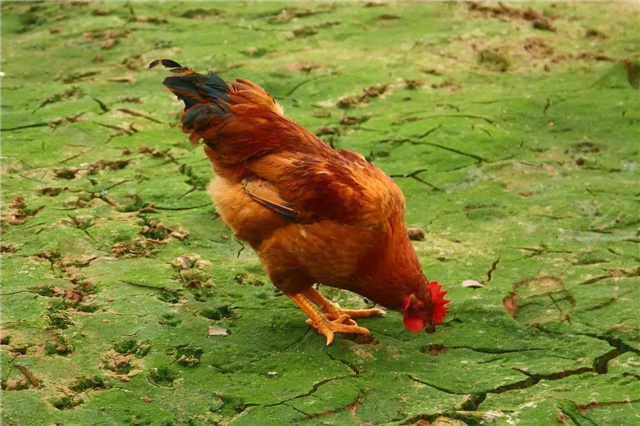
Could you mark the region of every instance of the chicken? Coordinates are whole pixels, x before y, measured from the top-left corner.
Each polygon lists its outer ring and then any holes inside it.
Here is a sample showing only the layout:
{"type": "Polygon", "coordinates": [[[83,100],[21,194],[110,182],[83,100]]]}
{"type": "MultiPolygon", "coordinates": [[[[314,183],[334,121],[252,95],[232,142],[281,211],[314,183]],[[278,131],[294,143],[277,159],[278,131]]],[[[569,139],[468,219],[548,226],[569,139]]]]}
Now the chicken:
{"type": "Polygon", "coordinates": [[[163,84],[185,103],[181,127],[193,144],[201,141],[217,176],[210,184],[209,193],[222,219],[240,240],[247,242],[255,251],[273,284],[302,309],[309,318],[307,322],[326,338],[327,345],[333,343],[334,333],[369,334],[369,329],[358,326],[354,319],[384,315],[381,309],[346,310],[326,299],[312,286],[317,283],[354,292],[385,307],[403,313],[405,326],[412,332],[433,331],[446,315],[449,300],[437,282],[429,282],[423,274],[416,254],[409,240],[404,219],[405,202],[401,190],[388,176],[358,153],[331,148],[315,135],[285,117],[282,108],[259,86],[243,78],[229,84],[213,73],[199,74],[170,60],[157,60],[150,64],[150,68],[160,64],[173,69],[163,84]]]}

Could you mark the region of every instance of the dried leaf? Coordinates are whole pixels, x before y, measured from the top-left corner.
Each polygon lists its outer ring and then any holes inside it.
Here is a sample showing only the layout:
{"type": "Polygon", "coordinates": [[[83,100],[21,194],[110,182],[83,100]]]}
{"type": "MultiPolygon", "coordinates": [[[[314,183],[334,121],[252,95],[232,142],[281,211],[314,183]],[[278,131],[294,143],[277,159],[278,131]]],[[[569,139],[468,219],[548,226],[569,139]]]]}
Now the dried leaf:
{"type": "Polygon", "coordinates": [[[224,337],[228,335],[227,330],[227,329],[222,328],[215,326],[209,326],[208,329],[208,336],[224,337]]]}
{"type": "Polygon", "coordinates": [[[466,280],[461,283],[462,287],[468,288],[472,288],[476,289],[477,288],[484,288],[485,286],[481,283],[477,281],[473,280],[466,280]]]}
{"type": "Polygon", "coordinates": [[[518,308],[518,297],[516,293],[510,292],[503,300],[503,304],[504,308],[508,315],[509,315],[513,318],[518,308]]]}

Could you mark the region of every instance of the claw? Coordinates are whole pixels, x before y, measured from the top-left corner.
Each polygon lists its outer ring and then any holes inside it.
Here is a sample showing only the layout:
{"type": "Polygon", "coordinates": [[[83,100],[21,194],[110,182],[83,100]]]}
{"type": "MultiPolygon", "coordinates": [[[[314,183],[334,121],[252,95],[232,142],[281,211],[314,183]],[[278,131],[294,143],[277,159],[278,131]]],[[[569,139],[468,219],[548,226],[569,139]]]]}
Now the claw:
{"type": "Polygon", "coordinates": [[[318,306],[329,319],[335,319],[339,318],[343,315],[347,315],[351,318],[364,318],[376,316],[382,316],[386,314],[384,310],[377,308],[355,310],[343,309],[337,304],[330,301],[312,287],[310,287],[303,292],[309,299],[318,306]]]}
{"type": "Polygon", "coordinates": [[[354,334],[360,334],[366,336],[370,334],[369,330],[363,327],[358,326],[352,318],[375,316],[383,315],[385,312],[378,308],[362,310],[343,310],[338,306],[331,303],[314,290],[313,292],[307,291],[313,299],[316,304],[321,308],[324,314],[321,314],[311,306],[309,300],[302,294],[290,294],[285,292],[285,294],[305,312],[309,319],[305,320],[307,324],[314,327],[321,334],[325,336],[328,346],[333,342],[335,333],[354,334]]]}
{"type": "Polygon", "coordinates": [[[343,309],[336,305],[334,305],[336,309],[335,310],[326,312],[327,317],[331,319],[338,318],[344,315],[346,315],[351,318],[366,318],[376,316],[383,316],[387,314],[384,310],[376,308],[359,310],[347,310],[343,309]]]}
{"type": "Polygon", "coordinates": [[[330,322],[326,317],[321,316],[319,321],[315,322],[310,319],[306,320],[306,324],[313,326],[318,332],[326,337],[327,345],[329,345],[333,342],[335,333],[354,334],[361,334],[366,336],[370,334],[369,330],[363,327],[357,326],[355,322],[348,315],[344,314],[338,318],[330,322]]]}

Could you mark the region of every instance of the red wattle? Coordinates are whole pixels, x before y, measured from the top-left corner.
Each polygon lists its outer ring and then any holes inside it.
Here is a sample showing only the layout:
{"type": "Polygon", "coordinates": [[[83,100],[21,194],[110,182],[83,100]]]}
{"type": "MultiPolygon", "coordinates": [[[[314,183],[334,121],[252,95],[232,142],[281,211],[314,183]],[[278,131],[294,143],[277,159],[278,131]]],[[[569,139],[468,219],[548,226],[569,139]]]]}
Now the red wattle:
{"type": "Polygon", "coordinates": [[[404,321],[405,326],[411,331],[415,333],[417,333],[421,332],[424,328],[426,324],[424,320],[418,317],[410,316],[405,316],[403,321],[404,321]]]}

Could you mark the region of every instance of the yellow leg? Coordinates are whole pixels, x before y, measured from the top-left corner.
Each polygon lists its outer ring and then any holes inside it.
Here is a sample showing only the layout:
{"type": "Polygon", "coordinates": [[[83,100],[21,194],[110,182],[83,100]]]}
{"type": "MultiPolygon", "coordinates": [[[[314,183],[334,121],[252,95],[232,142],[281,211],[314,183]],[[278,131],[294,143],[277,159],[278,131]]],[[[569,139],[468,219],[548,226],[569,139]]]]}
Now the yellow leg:
{"type": "Polygon", "coordinates": [[[338,305],[333,303],[327,299],[320,293],[312,287],[310,287],[302,292],[304,295],[321,309],[328,319],[337,319],[346,314],[350,318],[363,318],[375,316],[381,316],[385,314],[384,310],[376,308],[359,310],[349,310],[343,309],[338,305]]]}
{"type": "Polygon", "coordinates": [[[320,314],[311,304],[307,298],[301,293],[295,295],[284,292],[288,297],[301,308],[309,318],[306,322],[316,328],[318,332],[326,337],[327,345],[331,344],[334,339],[334,332],[367,335],[371,334],[368,329],[344,322],[350,321],[349,316],[345,314],[331,321],[324,315],[320,314]]]}

